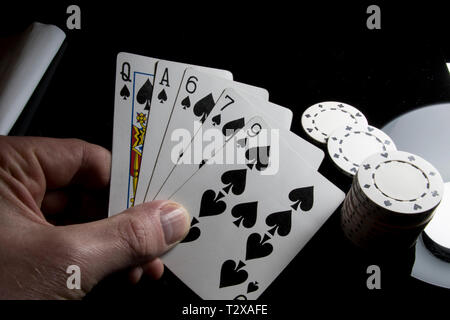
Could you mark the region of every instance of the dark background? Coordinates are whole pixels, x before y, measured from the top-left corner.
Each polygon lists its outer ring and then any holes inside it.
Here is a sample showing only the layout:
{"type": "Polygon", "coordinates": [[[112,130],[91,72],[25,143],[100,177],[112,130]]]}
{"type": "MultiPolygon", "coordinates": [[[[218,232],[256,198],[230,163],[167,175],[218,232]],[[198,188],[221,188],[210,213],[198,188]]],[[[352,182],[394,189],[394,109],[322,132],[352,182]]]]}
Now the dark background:
{"type": "MultiPolygon", "coordinates": [[[[64,49],[34,113],[30,109],[30,126],[16,132],[28,135],[81,138],[111,149],[113,120],[115,60],[118,52],[123,51],[170,60],[230,70],[236,80],[269,89],[270,101],[289,108],[295,113],[291,130],[305,138],[300,121],[301,114],[309,105],[326,100],[341,101],[355,106],[365,114],[370,124],[380,128],[398,115],[419,107],[450,100],[450,83],[445,61],[450,58],[450,22],[445,18],[448,8],[440,4],[366,2],[339,4],[319,1],[312,4],[269,3],[215,2],[183,4],[148,1],[144,2],[122,1],[110,2],[66,1],[54,2],[36,1],[32,3],[3,6],[1,13],[1,35],[6,36],[22,30],[33,21],[55,24],[65,32],[67,37],[64,49]],[[77,3],[81,9],[81,30],[67,30],[66,25],[66,7],[77,3]],[[366,9],[372,3],[381,7],[381,30],[368,30],[366,9]]],[[[391,256],[366,253],[354,248],[342,235],[339,225],[339,213],[335,212],[331,218],[261,297],[261,302],[272,304],[273,319],[282,314],[301,313],[302,307],[320,311],[315,306],[337,306],[335,311],[345,311],[356,304],[364,303],[380,306],[395,302],[400,309],[406,306],[399,301],[426,301],[450,296],[450,291],[425,284],[408,276],[414,259],[414,252],[404,252],[391,256]],[[368,290],[366,286],[366,267],[374,263],[381,267],[381,290],[368,290]]],[[[110,299],[132,302],[145,302],[146,308],[151,307],[169,314],[179,315],[182,306],[189,302],[199,302],[197,297],[167,271],[162,280],[155,282],[145,279],[135,287],[128,285],[122,275],[115,275],[103,281],[85,300],[110,299]]],[[[338,172],[326,158],[319,171],[346,192],[351,181],[338,172]]]]}

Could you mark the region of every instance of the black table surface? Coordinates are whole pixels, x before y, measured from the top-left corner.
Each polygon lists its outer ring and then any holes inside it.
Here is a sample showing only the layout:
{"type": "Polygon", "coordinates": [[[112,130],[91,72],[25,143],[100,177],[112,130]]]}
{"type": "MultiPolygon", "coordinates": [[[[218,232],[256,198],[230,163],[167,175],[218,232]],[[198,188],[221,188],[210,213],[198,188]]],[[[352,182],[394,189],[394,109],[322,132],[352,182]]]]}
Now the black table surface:
{"type": "MultiPolygon", "coordinates": [[[[9,5],[2,11],[1,32],[4,36],[20,31],[33,21],[55,24],[65,32],[67,46],[25,135],[60,137],[76,137],[112,149],[115,60],[118,52],[124,51],[159,58],[231,70],[235,80],[266,88],[269,92],[271,101],[291,109],[294,115],[291,131],[307,139],[301,127],[301,114],[309,105],[326,100],[342,101],[355,106],[365,114],[370,124],[380,128],[395,117],[416,108],[450,100],[450,78],[445,63],[450,57],[449,23],[445,18],[446,8],[440,5],[420,4],[379,4],[381,11],[381,30],[369,30],[366,26],[368,2],[347,5],[322,2],[311,4],[255,3],[231,2],[187,4],[122,1],[108,3],[76,2],[81,7],[81,30],[68,30],[66,26],[66,9],[72,2],[63,1],[56,3],[38,1],[28,4],[9,5]]],[[[296,312],[318,301],[325,306],[331,301],[343,306],[359,301],[391,301],[400,297],[425,299],[450,296],[450,291],[423,283],[409,276],[414,259],[414,252],[403,252],[394,256],[378,255],[358,250],[345,239],[339,225],[339,211],[336,211],[320,230],[260,298],[260,302],[272,305],[273,316],[288,312],[296,312]],[[369,290],[366,285],[368,265],[377,264],[381,269],[381,290],[369,290]]],[[[136,286],[128,285],[121,275],[114,275],[102,282],[87,296],[86,300],[117,299],[153,303],[154,307],[166,306],[166,312],[180,315],[180,307],[189,302],[202,303],[196,295],[167,271],[162,279],[156,282],[145,279],[136,286]]],[[[319,171],[346,193],[352,181],[332,166],[326,157],[319,171]]]]}

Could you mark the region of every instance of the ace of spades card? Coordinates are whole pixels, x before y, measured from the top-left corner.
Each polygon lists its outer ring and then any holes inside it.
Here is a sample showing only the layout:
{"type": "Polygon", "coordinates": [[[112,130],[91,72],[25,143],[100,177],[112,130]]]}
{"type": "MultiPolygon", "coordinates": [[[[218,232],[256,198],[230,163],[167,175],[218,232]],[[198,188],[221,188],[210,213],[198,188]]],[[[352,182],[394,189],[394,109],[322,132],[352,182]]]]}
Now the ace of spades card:
{"type": "Polygon", "coordinates": [[[133,204],[137,186],[137,180],[141,161],[144,139],[146,133],[148,117],[153,89],[153,82],[156,59],[123,52],[118,54],[116,65],[116,73],[114,115],[114,128],[111,176],[109,215],[117,213],[129,208],[133,204]]]}
{"type": "Polygon", "coordinates": [[[237,298],[256,299],[275,279],[311,238],[344,199],[345,194],[312,168],[284,142],[282,135],[267,135],[271,129],[259,116],[250,120],[243,129],[238,132],[215,157],[215,161],[207,164],[193,176],[170,199],[182,203],[192,215],[191,230],[185,240],[161,258],[170,270],[203,299],[232,299],[237,298]],[[216,164],[218,159],[238,145],[241,150],[236,151],[235,163],[216,164]],[[246,139],[245,148],[236,142],[242,139],[246,139]],[[261,139],[263,131],[270,139],[261,139]],[[254,149],[263,151],[255,153],[254,149]]]}

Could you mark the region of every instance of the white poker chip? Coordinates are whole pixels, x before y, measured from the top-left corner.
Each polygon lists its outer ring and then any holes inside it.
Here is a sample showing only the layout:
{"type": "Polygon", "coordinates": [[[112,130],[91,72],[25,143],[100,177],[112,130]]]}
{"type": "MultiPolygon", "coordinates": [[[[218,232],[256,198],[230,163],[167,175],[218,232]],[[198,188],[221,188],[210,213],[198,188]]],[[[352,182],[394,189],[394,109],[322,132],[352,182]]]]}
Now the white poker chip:
{"type": "Polygon", "coordinates": [[[441,287],[450,289],[450,263],[440,259],[434,255],[428,250],[423,241],[422,235],[418,240],[415,246],[415,258],[413,267],[411,272],[411,276],[417,279],[430,284],[441,287]]]}
{"type": "Polygon", "coordinates": [[[367,126],[367,121],[364,115],[357,109],[345,103],[330,101],[315,104],[305,110],[301,120],[304,131],[313,139],[321,143],[326,143],[329,136],[336,128],[347,125],[351,126],[358,125],[367,126]]]}
{"type": "Polygon", "coordinates": [[[399,151],[388,151],[372,155],[362,162],[357,174],[356,178],[362,192],[370,201],[387,211],[405,214],[427,214],[439,204],[442,198],[444,190],[444,183],[439,173],[429,162],[418,156],[407,152],[399,151]]]}
{"type": "Polygon", "coordinates": [[[442,201],[436,209],[433,217],[429,223],[424,230],[424,232],[429,239],[435,244],[437,245],[438,250],[445,250],[448,256],[450,253],[450,182],[446,182],[444,188],[444,195],[442,201]]]}
{"type": "Polygon", "coordinates": [[[372,126],[353,126],[347,125],[334,130],[331,134],[327,142],[327,147],[329,155],[334,163],[347,174],[351,176],[355,175],[358,170],[360,165],[366,158],[375,153],[396,150],[396,147],[391,138],[382,131],[372,126]]]}

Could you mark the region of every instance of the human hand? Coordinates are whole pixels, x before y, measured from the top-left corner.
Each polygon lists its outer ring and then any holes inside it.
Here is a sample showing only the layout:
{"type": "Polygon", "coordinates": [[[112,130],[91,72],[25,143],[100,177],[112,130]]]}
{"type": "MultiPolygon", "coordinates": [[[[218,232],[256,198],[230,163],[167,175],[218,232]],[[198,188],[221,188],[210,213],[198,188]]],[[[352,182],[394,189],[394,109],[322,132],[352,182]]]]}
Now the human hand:
{"type": "Polygon", "coordinates": [[[176,203],[164,201],[155,201],[139,205],[112,217],[92,222],[57,227],[51,221],[66,220],[67,208],[73,188],[94,194],[109,185],[111,158],[109,151],[101,147],[78,140],[24,137],[0,137],[0,299],[62,299],[81,298],[93,288],[101,279],[114,272],[128,269],[132,282],[138,282],[143,273],[158,279],[162,274],[164,266],[158,257],[184,238],[189,229],[189,216],[185,209],[176,203]],[[69,265],[77,265],[81,272],[81,289],[69,289],[66,282],[69,275],[66,271],[69,265]]]}

